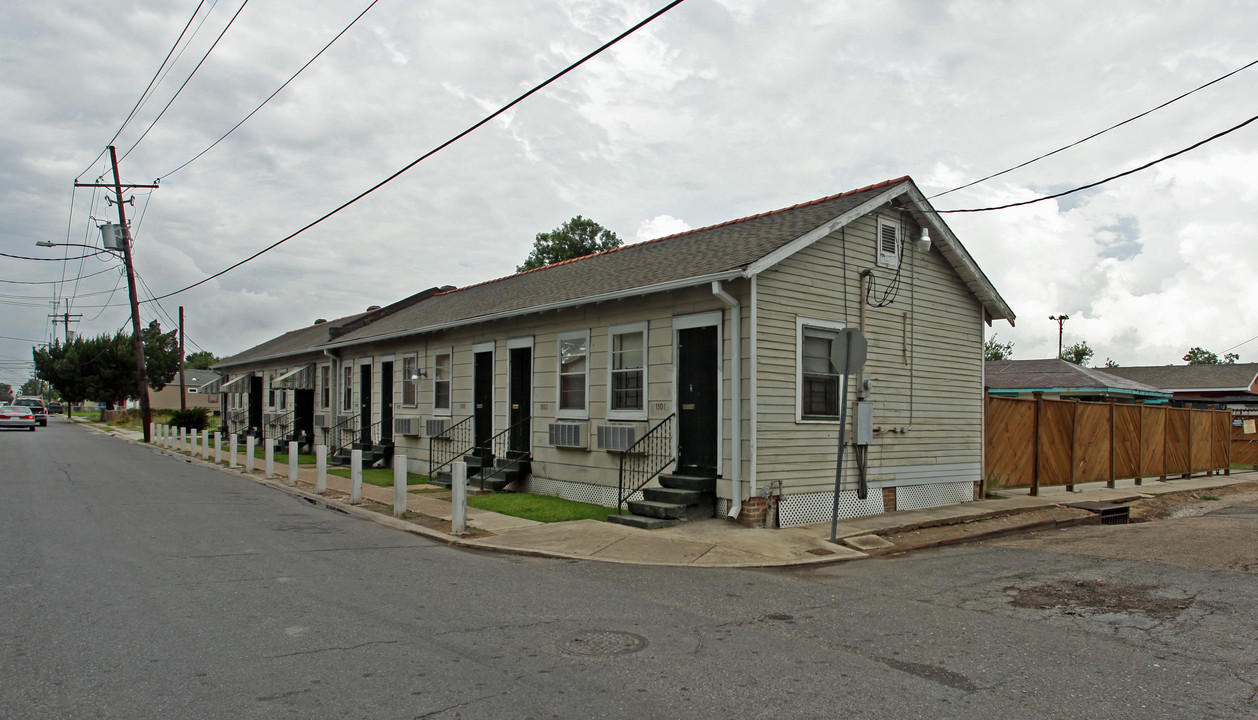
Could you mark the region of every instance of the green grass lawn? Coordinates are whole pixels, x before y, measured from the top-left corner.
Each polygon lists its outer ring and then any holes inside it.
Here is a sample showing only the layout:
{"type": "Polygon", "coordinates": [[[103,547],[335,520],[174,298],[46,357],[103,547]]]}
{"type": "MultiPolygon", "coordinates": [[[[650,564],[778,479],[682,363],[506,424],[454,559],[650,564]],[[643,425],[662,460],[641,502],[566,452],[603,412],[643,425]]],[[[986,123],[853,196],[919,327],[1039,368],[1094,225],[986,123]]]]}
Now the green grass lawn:
{"type": "Polygon", "coordinates": [[[472,496],[468,497],[468,506],[476,508],[545,523],[589,519],[605,521],[608,515],[615,514],[616,510],[599,505],[568,500],[552,496],[527,493],[496,493],[472,496]]]}
{"type": "MultiPolygon", "coordinates": [[[[363,482],[381,487],[393,487],[394,482],[393,469],[389,468],[365,468],[363,472],[363,482]]],[[[428,483],[428,477],[424,475],[408,473],[407,478],[407,485],[419,485],[428,483]]],[[[329,468],[327,473],[346,478],[350,478],[350,468],[329,468]]]]}
{"type": "MultiPolygon", "coordinates": [[[[315,465],[317,460],[315,455],[311,454],[299,454],[298,459],[299,465],[315,465]]],[[[281,452],[278,445],[273,455],[277,464],[287,464],[288,460],[288,452],[281,452]]],[[[259,446],[255,446],[255,458],[265,460],[265,447],[259,446]]],[[[229,444],[225,439],[224,444],[224,449],[227,449],[229,444]]],[[[240,445],[243,453],[244,447],[243,442],[240,445]]]]}

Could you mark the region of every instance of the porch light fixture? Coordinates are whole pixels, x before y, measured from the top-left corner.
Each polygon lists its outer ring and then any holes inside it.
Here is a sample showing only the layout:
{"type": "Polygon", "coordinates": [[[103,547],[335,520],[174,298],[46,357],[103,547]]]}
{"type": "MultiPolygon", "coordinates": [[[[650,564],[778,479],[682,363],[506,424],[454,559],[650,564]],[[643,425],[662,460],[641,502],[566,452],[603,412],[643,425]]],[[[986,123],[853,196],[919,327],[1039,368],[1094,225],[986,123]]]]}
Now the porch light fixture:
{"type": "Polygon", "coordinates": [[[929,252],[931,245],[931,240],[928,228],[922,226],[919,238],[915,244],[916,249],[921,252],[929,252]]]}

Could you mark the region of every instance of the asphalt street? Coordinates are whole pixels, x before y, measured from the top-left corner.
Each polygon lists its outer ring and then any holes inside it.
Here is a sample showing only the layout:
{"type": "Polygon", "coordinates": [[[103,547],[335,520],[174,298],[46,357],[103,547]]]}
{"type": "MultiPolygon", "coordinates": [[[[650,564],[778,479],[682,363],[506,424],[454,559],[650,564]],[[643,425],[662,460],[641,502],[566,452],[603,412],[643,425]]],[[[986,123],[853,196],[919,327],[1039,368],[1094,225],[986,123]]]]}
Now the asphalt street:
{"type": "MultiPolygon", "coordinates": [[[[1245,718],[1258,716],[1258,577],[1243,564],[1221,567],[1148,553],[1102,553],[1046,544],[988,543],[798,570],[731,570],[635,566],[521,557],[454,548],[311,505],[268,487],[55,419],[37,432],[0,433],[0,718],[413,718],[992,718],[1245,718]]],[[[1239,537],[1253,539],[1254,520],[1236,513],[1239,537]]],[[[1152,535],[1142,545],[1173,541],[1152,535]]]]}

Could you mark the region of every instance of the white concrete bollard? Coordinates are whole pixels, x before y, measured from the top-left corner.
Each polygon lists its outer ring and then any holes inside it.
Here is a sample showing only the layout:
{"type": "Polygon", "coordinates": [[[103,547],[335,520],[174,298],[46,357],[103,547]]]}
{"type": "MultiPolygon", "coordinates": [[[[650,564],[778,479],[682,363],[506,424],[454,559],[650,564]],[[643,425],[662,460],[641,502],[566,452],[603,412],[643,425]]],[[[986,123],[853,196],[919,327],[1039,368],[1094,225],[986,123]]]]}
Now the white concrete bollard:
{"type": "Polygon", "coordinates": [[[255,464],[255,453],[256,441],[255,436],[251,434],[246,437],[245,466],[246,473],[253,473],[255,464]]]}
{"type": "Polygon", "coordinates": [[[156,422],[150,422],[149,437],[150,435],[150,443],[155,443],[157,438],[157,428],[158,426],[156,422]]]}
{"type": "Polygon", "coordinates": [[[215,461],[216,464],[221,464],[222,460],[222,435],[221,431],[214,431],[215,461]]]}
{"type": "Polygon", "coordinates": [[[353,449],[351,452],[351,496],[350,500],[351,504],[360,504],[362,501],[362,449],[353,449]]]}
{"type": "Polygon", "coordinates": [[[202,431],[201,436],[202,441],[201,446],[200,457],[208,460],[210,452],[210,431],[208,428],[202,431]]]}
{"type": "Polygon", "coordinates": [[[180,426],[178,430],[176,450],[183,453],[186,449],[186,428],[180,426]]]}
{"type": "Polygon", "coordinates": [[[288,444],[288,485],[293,486],[297,485],[299,456],[298,443],[291,440],[288,444]]]}
{"type": "Polygon", "coordinates": [[[158,424],[158,436],[157,445],[160,447],[165,447],[165,432],[166,426],[163,424],[158,424]]]}
{"type": "Polygon", "coordinates": [[[230,436],[230,450],[229,459],[230,457],[229,468],[237,468],[237,447],[238,439],[236,434],[232,433],[230,436]]]}
{"type": "Polygon", "coordinates": [[[274,474],[274,455],[275,443],[273,438],[265,438],[263,440],[265,449],[264,453],[265,459],[265,467],[264,478],[271,479],[274,474]]]}
{"type": "Polygon", "coordinates": [[[316,493],[321,495],[326,493],[327,489],[327,445],[317,445],[315,449],[316,459],[316,493]]]}
{"type": "Polygon", "coordinates": [[[452,466],[452,484],[451,517],[452,533],[456,535],[466,534],[467,507],[467,464],[463,462],[454,462],[452,466]]]}
{"type": "Polygon", "coordinates": [[[394,467],[394,503],[393,516],[399,518],[403,517],[407,509],[407,500],[408,496],[407,485],[408,481],[407,464],[407,457],[403,455],[395,455],[393,459],[394,467]]]}

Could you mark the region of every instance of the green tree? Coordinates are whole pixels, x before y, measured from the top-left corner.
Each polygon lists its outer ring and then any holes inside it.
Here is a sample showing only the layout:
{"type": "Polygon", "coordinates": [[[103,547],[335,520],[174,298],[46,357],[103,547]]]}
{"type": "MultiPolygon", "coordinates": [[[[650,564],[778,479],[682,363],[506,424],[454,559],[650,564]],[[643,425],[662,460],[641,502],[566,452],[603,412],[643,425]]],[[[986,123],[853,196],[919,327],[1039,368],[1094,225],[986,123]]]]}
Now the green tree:
{"type": "Polygon", "coordinates": [[[1182,359],[1190,365],[1215,364],[1233,364],[1239,359],[1239,355],[1235,353],[1225,353],[1221,360],[1217,354],[1200,347],[1192,347],[1182,359]]]}
{"type": "Polygon", "coordinates": [[[31,378],[22,384],[19,390],[19,395],[31,396],[40,395],[42,387],[40,381],[35,378],[31,378]]]}
{"type": "Polygon", "coordinates": [[[1107,358],[1105,362],[1105,368],[1116,368],[1121,367],[1119,363],[1109,358],[1107,358]]]}
{"type": "Polygon", "coordinates": [[[1080,341],[1064,349],[1059,358],[1083,367],[1087,367],[1095,352],[1088,345],[1086,341],[1080,341]]]}
{"type": "MultiPolygon", "coordinates": [[[[113,336],[103,335],[87,338],[81,336],[66,344],[58,343],[33,352],[37,377],[47,382],[67,401],[77,404],[89,400],[115,401],[136,397],[137,385],[134,350],[130,334],[120,332],[113,336]]],[[[178,369],[178,351],[177,330],[162,334],[159,324],[153,321],[142,333],[149,388],[160,390],[171,381],[178,369]]]]}
{"type": "Polygon", "coordinates": [[[989,361],[1013,360],[1012,354],[1013,342],[1001,343],[997,341],[998,334],[992,334],[994,335],[984,342],[984,360],[989,361]]]}
{"type": "Polygon", "coordinates": [[[199,351],[186,355],[184,364],[186,369],[208,369],[214,364],[218,362],[222,359],[207,351],[199,351]]]}
{"type": "Polygon", "coordinates": [[[11,401],[14,396],[11,384],[7,383],[0,383],[0,401],[11,401]]]}
{"type": "Polygon", "coordinates": [[[521,272],[619,247],[623,243],[614,232],[605,228],[596,222],[578,215],[549,233],[537,233],[533,249],[523,265],[517,266],[517,272],[521,272]]]}

